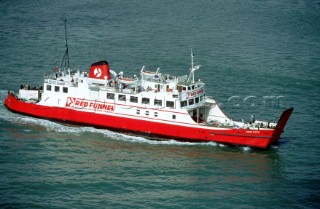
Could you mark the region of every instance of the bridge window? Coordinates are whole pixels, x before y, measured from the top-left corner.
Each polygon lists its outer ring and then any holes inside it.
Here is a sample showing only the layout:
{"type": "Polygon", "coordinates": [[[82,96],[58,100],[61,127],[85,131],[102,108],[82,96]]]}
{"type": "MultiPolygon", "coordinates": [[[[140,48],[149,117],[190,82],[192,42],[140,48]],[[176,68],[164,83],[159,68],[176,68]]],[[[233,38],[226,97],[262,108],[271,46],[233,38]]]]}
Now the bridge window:
{"type": "Polygon", "coordinates": [[[166,101],[166,107],[174,108],[174,102],[172,101],[166,101]]]}
{"type": "Polygon", "coordinates": [[[195,97],[195,102],[196,104],[199,103],[199,97],[197,97],[196,99],[195,97]]]}
{"type": "Polygon", "coordinates": [[[46,88],[47,91],[51,91],[51,85],[47,85],[46,88]]]}
{"type": "Polygon", "coordinates": [[[114,94],[112,93],[107,93],[107,99],[114,99],[114,94]]]}
{"type": "Polygon", "coordinates": [[[60,87],[59,86],[55,86],[54,90],[56,91],[54,92],[59,92],[60,91],[60,87]]]}
{"type": "Polygon", "coordinates": [[[118,95],[118,100],[121,101],[126,101],[126,95],[120,95],[122,94],[118,95]]]}
{"type": "Polygon", "coordinates": [[[193,105],[194,103],[194,99],[189,99],[189,105],[193,105]]]}
{"type": "Polygon", "coordinates": [[[130,98],[130,102],[134,103],[138,103],[138,97],[132,96],[130,98]]]}
{"type": "Polygon", "coordinates": [[[63,93],[68,93],[68,88],[67,87],[63,87],[63,93]]]}
{"type": "Polygon", "coordinates": [[[155,99],[154,101],[154,105],[158,106],[162,106],[162,100],[155,99]]]}
{"type": "Polygon", "coordinates": [[[186,101],[181,101],[181,107],[187,106],[187,101],[185,100],[186,101]]]}
{"type": "Polygon", "coordinates": [[[142,104],[150,104],[150,98],[142,98],[142,104]]]}

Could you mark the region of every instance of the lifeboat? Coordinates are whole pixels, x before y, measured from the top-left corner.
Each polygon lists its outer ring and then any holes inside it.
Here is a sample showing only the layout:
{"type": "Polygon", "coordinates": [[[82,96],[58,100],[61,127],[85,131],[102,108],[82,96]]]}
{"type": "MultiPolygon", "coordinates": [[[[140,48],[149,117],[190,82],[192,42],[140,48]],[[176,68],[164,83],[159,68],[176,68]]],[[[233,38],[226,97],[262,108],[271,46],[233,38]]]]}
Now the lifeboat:
{"type": "Polygon", "coordinates": [[[117,78],[117,81],[124,84],[131,85],[129,84],[134,84],[138,81],[134,78],[124,77],[119,77],[121,78],[117,78]]]}

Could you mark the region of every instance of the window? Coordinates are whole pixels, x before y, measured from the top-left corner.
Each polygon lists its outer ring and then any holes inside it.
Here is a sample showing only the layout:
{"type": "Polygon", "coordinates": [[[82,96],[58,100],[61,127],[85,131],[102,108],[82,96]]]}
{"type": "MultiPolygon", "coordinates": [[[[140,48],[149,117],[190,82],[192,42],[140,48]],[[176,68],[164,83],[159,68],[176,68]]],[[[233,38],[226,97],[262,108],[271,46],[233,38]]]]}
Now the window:
{"type": "Polygon", "coordinates": [[[196,89],[195,88],[194,84],[193,86],[192,84],[192,90],[196,89]]]}
{"type": "Polygon", "coordinates": [[[51,85],[47,85],[46,89],[47,91],[51,91],[51,85]]]}
{"type": "Polygon", "coordinates": [[[120,95],[122,94],[118,95],[118,100],[121,101],[126,101],[126,95],[120,95]]]}
{"type": "Polygon", "coordinates": [[[148,98],[142,98],[142,104],[150,104],[150,99],[148,98]]]}
{"type": "Polygon", "coordinates": [[[145,115],[149,116],[149,111],[147,111],[146,110],[145,115]]]}
{"type": "Polygon", "coordinates": [[[179,96],[175,94],[173,94],[173,98],[179,98],[179,96]]]}
{"type": "Polygon", "coordinates": [[[68,93],[68,88],[67,87],[63,87],[63,93],[68,93]]]}
{"type": "Polygon", "coordinates": [[[154,101],[154,105],[158,106],[162,106],[162,100],[155,99],[154,101]]]}
{"type": "Polygon", "coordinates": [[[183,91],[186,91],[186,87],[183,87],[183,91]]]}
{"type": "Polygon", "coordinates": [[[172,115],[172,119],[176,119],[176,115],[172,115]]]}
{"type": "Polygon", "coordinates": [[[55,86],[54,90],[56,91],[54,92],[59,92],[60,91],[60,87],[59,86],[55,86]]]}
{"type": "Polygon", "coordinates": [[[189,105],[193,105],[194,103],[194,99],[189,99],[188,102],[189,100],[189,105]]]}
{"type": "Polygon", "coordinates": [[[192,87],[188,86],[188,90],[191,90],[191,88],[192,87]]]}
{"type": "Polygon", "coordinates": [[[200,96],[200,101],[204,100],[203,99],[203,95],[200,96]]]}
{"type": "Polygon", "coordinates": [[[130,102],[134,103],[138,103],[138,97],[132,96],[130,98],[130,102]]]}
{"type": "Polygon", "coordinates": [[[137,109],[136,114],[140,115],[140,111],[141,110],[137,109]]]}
{"type": "Polygon", "coordinates": [[[154,112],[154,116],[157,117],[158,117],[158,112],[154,112]]]}
{"type": "Polygon", "coordinates": [[[197,97],[196,99],[195,97],[195,102],[196,104],[199,103],[199,97],[197,97]]]}
{"type": "Polygon", "coordinates": [[[114,99],[114,94],[112,93],[107,93],[107,99],[114,99]]]}
{"type": "Polygon", "coordinates": [[[166,107],[174,108],[174,101],[166,101],[166,107]]]}
{"type": "Polygon", "coordinates": [[[181,101],[181,107],[187,106],[187,101],[185,100],[186,101],[181,101]]]}

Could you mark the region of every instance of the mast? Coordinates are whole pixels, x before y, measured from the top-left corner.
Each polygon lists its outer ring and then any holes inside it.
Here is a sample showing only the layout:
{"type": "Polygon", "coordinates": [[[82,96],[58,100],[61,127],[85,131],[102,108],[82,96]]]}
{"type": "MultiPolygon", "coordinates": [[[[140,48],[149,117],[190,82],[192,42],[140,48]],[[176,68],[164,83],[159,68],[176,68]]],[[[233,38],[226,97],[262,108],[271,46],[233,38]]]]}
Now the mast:
{"type": "Polygon", "coordinates": [[[64,19],[65,33],[65,42],[66,50],[62,60],[61,67],[61,68],[63,67],[65,68],[66,66],[69,70],[69,58],[68,47],[67,32],[67,21],[68,20],[64,19]]]}
{"type": "Polygon", "coordinates": [[[192,79],[192,83],[194,83],[194,73],[193,68],[194,70],[194,64],[193,60],[194,56],[192,51],[192,47],[191,50],[191,67],[192,79]]]}
{"type": "Polygon", "coordinates": [[[194,66],[193,59],[194,57],[193,52],[191,47],[191,71],[193,68],[193,64],[194,66]]]}
{"type": "Polygon", "coordinates": [[[194,80],[194,71],[200,68],[200,65],[198,65],[194,66],[194,62],[193,60],[194,56],[192,50],[191,48],[191,70],[188,78],[188,82],[191,78],[192,75],[192,83],[196,82],[194,80]]]}

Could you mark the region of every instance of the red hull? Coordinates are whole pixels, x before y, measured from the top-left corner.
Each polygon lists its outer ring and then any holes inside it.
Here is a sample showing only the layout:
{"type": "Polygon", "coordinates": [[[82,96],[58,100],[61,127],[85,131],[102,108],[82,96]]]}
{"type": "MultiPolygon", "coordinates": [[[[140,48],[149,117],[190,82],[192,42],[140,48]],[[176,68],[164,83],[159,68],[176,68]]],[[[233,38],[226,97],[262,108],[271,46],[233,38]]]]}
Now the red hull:
{"type": "Polygon", "coordinates": [[[284,111],[277,125],[276,129],[253,130],[245,129],[221,129],[209,128],[206,126],[196,125],[193,127],[183,125],[185,124],[178,125],[131,118],[127,118],[120,116],[99,114],[92,112],[85,112],[67,108],[42,106],[35,103],[29,103],[18,99],[13,95],[9,93],[7,98],[5,100],[6,107],[11,111],[36,117],[73,123],[84,124],[92,126],[140,133],[168,138],[172,138],[185,141],[207,141],[205,142],[211,141],[228,144],[254,147],[261,148],[267,148],[271,144],[277,141],[283,131],[284,127],[292,112],[293,108],[284,111]]]}

